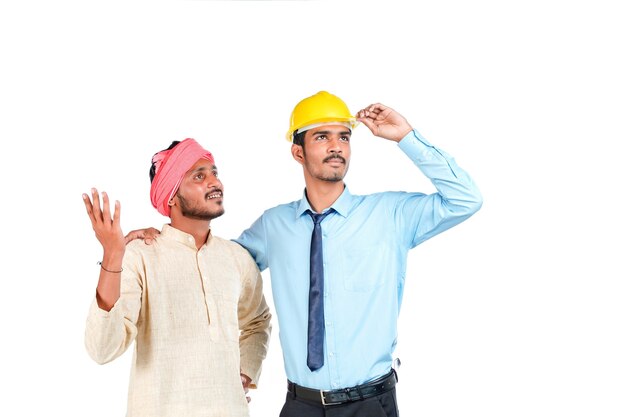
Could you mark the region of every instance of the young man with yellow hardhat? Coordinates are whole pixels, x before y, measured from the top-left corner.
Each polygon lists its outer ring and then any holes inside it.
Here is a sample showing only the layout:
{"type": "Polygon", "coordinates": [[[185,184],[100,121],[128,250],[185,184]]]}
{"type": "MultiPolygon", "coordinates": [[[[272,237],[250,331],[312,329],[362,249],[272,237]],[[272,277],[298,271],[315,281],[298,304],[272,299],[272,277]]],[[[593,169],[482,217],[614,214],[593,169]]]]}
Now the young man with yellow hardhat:
{"type": "Polygon", "coordinates": [[[235,240],[252,254],[261,270],[269,267],[286,373],[288,378],[288,395],[280,417],[339,416],[398,416],[395,392],[396,374],[392,368],[393,354],[396,343],[397,321],[403,294],[408,250],[465,220],[481,208],[482,197],[471,179],[450,156],[427,141],[396,111],[382,104],[373,104],[359,111],[354,118],[341,98],[324,91],[298,102],[293,111],[287,137],[292,142],[291,155],[302,166],[306,188],[301,199],[269,209],[235,240]],[[417,192],[386,192],[369,195],[352,195],[343,181],[350,162],[350,138],[357,122],[362,122],[376,136],[398,143],[399,147],[433,183],[438,192],[428,195],[417,192]]]}

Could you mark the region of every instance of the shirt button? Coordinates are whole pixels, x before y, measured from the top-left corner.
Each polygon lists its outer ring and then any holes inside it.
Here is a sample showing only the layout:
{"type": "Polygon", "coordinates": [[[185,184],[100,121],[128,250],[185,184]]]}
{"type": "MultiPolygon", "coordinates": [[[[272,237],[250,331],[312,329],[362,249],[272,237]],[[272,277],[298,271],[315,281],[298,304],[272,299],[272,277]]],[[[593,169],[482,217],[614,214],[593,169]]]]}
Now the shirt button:
{"type": "Polygon", "coordinates": [[[332,353],[331,351],[329,354],[330,357],[333,357],[334,355],[333,351],[332,353]]]}

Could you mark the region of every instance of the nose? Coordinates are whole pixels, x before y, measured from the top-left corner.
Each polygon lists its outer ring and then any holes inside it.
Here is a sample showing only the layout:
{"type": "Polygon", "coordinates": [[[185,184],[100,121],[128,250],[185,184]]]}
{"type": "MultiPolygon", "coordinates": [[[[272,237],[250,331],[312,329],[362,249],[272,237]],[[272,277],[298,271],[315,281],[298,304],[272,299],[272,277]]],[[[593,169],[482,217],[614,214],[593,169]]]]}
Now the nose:
{"type": "Polygon", "coordinates": [[[207,184],[207,188],[223,188],[223,186],[219,178],[214,175],[209,175],[211,176],[208,176],[207,184]]]}
{"type": "Polygon", "coordinates": [[[330,138],[329,143],[328,152],[335,153],[341,153],[342,151],[340,144],[339,137],[335,135],[334,135],[330,138]]]}

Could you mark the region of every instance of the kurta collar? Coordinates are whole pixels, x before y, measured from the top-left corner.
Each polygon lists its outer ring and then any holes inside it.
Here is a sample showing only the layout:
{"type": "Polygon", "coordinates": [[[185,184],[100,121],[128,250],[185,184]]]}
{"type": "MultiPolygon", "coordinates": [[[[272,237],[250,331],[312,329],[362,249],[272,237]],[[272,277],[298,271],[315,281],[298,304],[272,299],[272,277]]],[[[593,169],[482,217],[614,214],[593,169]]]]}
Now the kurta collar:
{"type": "MultiPolygon", "coordinates": [[[[173,227],[169,224],[164,224],[164,225],[161,231],[161,236],[168,238],[183,244],[197,250],[194,237],[187,233],[173,227]]],[[[212,237],[209,229],[209,235],[207,241],[203,246],[207,246],[211,240],[212,237]]]]}

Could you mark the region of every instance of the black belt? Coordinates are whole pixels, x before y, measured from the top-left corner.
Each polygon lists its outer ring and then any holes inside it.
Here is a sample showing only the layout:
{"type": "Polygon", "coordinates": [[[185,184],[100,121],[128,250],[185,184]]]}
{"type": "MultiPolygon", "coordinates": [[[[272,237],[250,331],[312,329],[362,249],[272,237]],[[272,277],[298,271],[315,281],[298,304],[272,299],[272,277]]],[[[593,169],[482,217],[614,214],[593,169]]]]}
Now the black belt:
{"type": "Polygon", "coordinates": [[[325,406],[334,405],[357,401],[372,397],[383,393],[389,391],[395,387],[397,379],[394,369],[389,374],[361,385],[349,388],[332,390],[318,390],[302,387],[288,380],[288,391],[293,394],[295,398],[300,398],[319,403],[325,406]]]}

